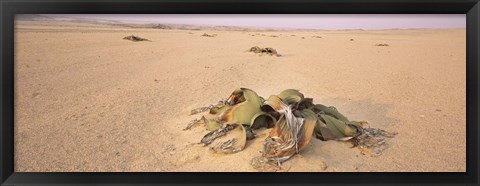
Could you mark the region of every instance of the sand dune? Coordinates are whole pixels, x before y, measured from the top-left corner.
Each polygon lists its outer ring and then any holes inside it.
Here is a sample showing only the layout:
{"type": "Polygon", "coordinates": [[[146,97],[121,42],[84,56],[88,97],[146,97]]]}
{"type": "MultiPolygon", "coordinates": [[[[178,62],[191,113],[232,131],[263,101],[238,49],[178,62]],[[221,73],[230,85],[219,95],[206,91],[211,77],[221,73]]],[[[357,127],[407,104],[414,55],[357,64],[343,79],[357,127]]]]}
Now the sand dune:
{"type": "Polygon", "coordinates": [[[228,31],[140,29],[76,23],[69,24],[20,22],[16,25],[15,38],[15,170],[20,172],[41,171],[102,171],[257,171],[249,164],[252,158],[259,155],[268,130],[259,131],[259,137],[248,142],[246,150],[230,155],[215,155],[197,142],[208,132],[202,125],[183,132],[186,123],[202,115],[188,116],[189,109],[208,105],[228,96],[237,87],[248,87],[265,97],[288,88],[298,89],[317,103],[334,106],[352,120],[368,120],[371,126],[399,133],[390,142],[390,147],[379,157],[370,157],[363,155],[349,143],[312,139],[309,147],[283,165],[287,171],[396,171],[443,171],[464,172],[466,168],[466,90],[465,29],[451,29],[316,31],[228,31]],[[246,51],[253,46],[274,47],[282,56],[260,56],[246,51]],[[132,34],[151,40],[151,42],[134,42],[121,39],[132,34]],[[202,33],[217,34],[217,37],[202,37],[202,33]],[[390,46],[374,46],[383,42],[390,46]]]}

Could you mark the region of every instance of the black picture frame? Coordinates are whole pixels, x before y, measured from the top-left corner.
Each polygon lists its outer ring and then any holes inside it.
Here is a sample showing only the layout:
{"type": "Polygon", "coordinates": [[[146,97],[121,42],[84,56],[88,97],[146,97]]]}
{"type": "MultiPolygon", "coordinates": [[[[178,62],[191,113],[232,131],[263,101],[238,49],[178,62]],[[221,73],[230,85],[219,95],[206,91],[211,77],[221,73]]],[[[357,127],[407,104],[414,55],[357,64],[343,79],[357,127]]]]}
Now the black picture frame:
{"type": "Polygon", "coordinates": [[[0,95],[0,148],[0,159],[1,163],[0,172],[0,185],[56,185],[60,184],[73,185],[114,185],[118,184],[129,185],[148,185],[152,184],[165,185],[280,185],[336,185],[340,184],[349,185],[356,184],[369,185],[373,184],[408,185],[428,184],[435,185],[441,184],[456,185],[479,185],[478,159],[479,149],[478,104],[479,85],[478,87],[479,60],[478,56],[480,43],[479,37],[480,33],[480,3],[476,0],[438,0],[434,1],[420,0],[277,0],[175,0],[142,0],[138,1],[130,0],[37,0],[0,0],[1,23],[1,44],[0,48],[1,64],[0,80],[1,84],[0,95]],[[467,114],[467,164],[465,173],[329,173],[169,173],[30,173],[14,172],[14,48],[14,14],[66,14],[115,14],[119,13],[128,14],[201,14],[205,13],[214,14],[361,14],[466,14],[467,20],[466,56],[467,76],[467,114]]]}

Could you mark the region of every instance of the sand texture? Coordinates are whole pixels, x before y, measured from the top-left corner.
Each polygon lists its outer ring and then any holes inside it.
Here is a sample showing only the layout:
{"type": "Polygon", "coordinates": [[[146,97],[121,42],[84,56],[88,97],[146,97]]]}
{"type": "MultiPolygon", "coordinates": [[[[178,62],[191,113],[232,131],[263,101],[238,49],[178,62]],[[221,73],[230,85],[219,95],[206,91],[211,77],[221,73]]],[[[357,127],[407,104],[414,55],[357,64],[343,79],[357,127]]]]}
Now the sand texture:
{"type": "Polygon", "coordinates": [[[111,27],[106,25],[71,23],[45,23],[18,22],[15,31],[15,172],[67,171],[133,172],[182,171],[257,171],[250,164],[252,158],[261,155],[262,144],[270,129],[259,130],[257,138],[249,141],[243,151],[229,155],[215,155],[197,142],[208,132],[202,125],[183,131],[188,122],[202,116],[188,114],[191,109],[209,105],[229,96],[234,89],[241,87],[251,88],[264,98],[288,88],[298,89],[317,103],[334,106],[351,120],[367,120],[371,127],[399,133],[389,141],[389,147],[379,157],[368,157],[346,142],[312,140],[306,149],[282,165],[283,171],[334,172],[353,171],[466,172],[466,29],[427,29],[367,31],[361,30],[327,31],[227,31],[205,30],[173,30],[111,27]],[[254,46],[274,48],[282,56],[259,55],[247,51],[254,46]],[[136,42],[122,39],[130,34],[151,40],[136,42]],[[205,33],[213,37],[201,36],[205,33]]]}

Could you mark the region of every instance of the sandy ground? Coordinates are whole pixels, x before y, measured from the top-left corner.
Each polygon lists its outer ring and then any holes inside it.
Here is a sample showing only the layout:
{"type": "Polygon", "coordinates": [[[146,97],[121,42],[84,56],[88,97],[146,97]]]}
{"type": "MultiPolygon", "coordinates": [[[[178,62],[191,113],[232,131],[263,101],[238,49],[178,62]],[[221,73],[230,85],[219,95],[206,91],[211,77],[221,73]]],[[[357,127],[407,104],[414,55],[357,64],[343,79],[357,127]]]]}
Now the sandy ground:
{"type": "Polygon", "coordinates": [[[256,171],[250,164],[251,159],[259,155],[268,130],[259,131],[259,137],[249,142],[245,150],[231,155],[215,155],[197,142],[208,132],[202,125],[183,132],[186,123],[202,115],[188,116],[189,109],[208,105],[228,96],[237,87],[248,87],[265,98],[288,88],[298,89],[315,102],[334,106],[352,120],[367,120],[372,127],[399,133],[389,141],[390,146],[380,157],[370,157],[362,154],[349,143],[332,141],[326,142],[313,138],[309,147],[282,165],[288,171],[383,171],[433,171],[464,172],[466,168],[466,72],[465,29],[432,30],[334,31],[305,32],[298,31],[267,32],[130,29],[82,24],[32,24],[24,21],[16,26],[15,39],[15,170],[20,172],[41,171],[155,171],[256,171]],[[283,57],[259,56],[245,51],[255,45],[275,48],[283,57]],[[153,42],[133,42],[121,39],[132,34],[149,39],[153,42]],[[201,37],[204,32],[219,35],[216,37],[201,37]],[[373,46],[381,43],[388,43],[388,47],[373,46]]]}

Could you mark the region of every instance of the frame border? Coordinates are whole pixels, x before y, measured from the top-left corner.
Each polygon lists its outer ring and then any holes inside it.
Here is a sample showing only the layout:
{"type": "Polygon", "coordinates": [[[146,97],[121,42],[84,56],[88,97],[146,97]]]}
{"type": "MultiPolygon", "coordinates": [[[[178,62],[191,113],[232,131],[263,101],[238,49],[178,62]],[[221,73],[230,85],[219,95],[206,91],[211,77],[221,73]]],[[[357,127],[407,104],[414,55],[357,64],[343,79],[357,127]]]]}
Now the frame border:
{"type": "Polygon", "coordinates": [[[284,184],[299,185],[362,184],[435,184],[478,185],[479,146],[478,107],[479,103],[478,98],[479,88],[478,84],[480,40],[480,3],[476,0],[438,0],[434,2],[423,0],[318,0],[262,0],[258,1],[248,0],[144,0],[137,1],[129,0],[103,0],[97,1],[83,0],[0,0],[1,24],[0,32],[1,36],[0,54],[1,58],[0,71],[0,81],[2,89],[0,91],[0,181],[1,185],[17,185],[90,184],[100,185],[113,184],[133,184],[144,185],[151,184],[176,185],[248,184],[265,185],[284,184]],[[436,14],[440,13],[453,14],[466,14],[467,20],[467,41],[466,45],[467,79],[466,95],[467,99],[467,146],[466,173],[314,173],[172,173],[168,172],[162,173],[34,173],[14,172],[14,53],[14,15],[23,13],[78,14],[113,14],[117,13],[142,14],[169,14],[173,13],[182,14],[186,13],[193,14],[207,13],[212,14],[228,13],[233,14],[239,13],[256,14],[311,14],[366,14],[436,14]]]}

